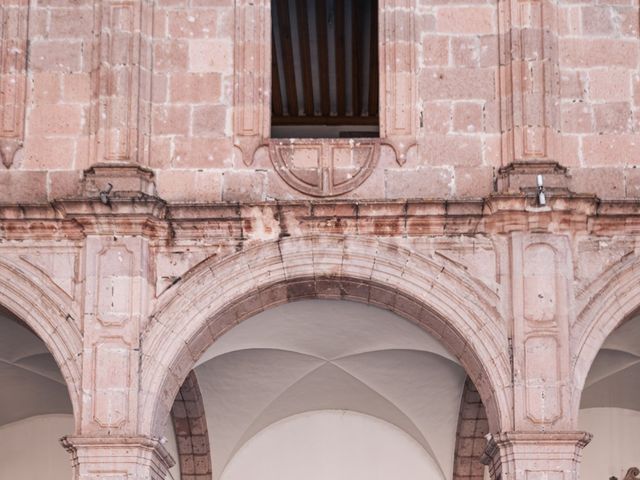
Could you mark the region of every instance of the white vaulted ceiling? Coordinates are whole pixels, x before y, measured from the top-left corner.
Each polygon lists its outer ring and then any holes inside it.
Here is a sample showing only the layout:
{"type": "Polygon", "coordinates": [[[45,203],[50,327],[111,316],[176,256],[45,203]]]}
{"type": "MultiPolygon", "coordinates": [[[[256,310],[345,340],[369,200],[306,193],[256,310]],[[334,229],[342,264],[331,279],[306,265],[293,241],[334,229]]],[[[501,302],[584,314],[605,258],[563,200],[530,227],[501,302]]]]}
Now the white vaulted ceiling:
{"type": "Polygon", "coordinates": [[[587,480],[616,477],[623,478],[629,468],[637,465],[640,457],[640,446],[637,441],[637,433],[640,426],[640,316],[635,316],[615,330],[607,339],[596,357],[587,378],[582,396],[578,428],[593,433],[593,439],[583,452],[583,459],[581,467],[581,477],[587,480]]]}
{"type": "Polygon", "coordinates": [[[66,385],[57,365],[44,344],[34,333],[21,323],[9,312],[0,307],[0,426],[36,415],[57,413],[72,414],[72,408],[66,385]]]}
{"type": "Polygon", "coordinates": [[[214,478],[219,480],[225,467],[241,448],[259,433],[282,420],[305,412],[347,410],[377,418],[395,426],[414,439],[435,462],[443,478],[451,478],[460,399],[466,374],[454,358],[432,337],[419,327],[387,311],[347,301],[308,300],[289,304],[266,311],[247,320],[224,335],[205,353],[196,370],[204,401],[213,458],[214,478]]]}
{"type": "Polygon", "coordinates": [[[587,378],[581,401],[581,408],[612,407],[640,411],[640,316],[636,316],[619,327],[608,337],[593,364],[587,378]]]}

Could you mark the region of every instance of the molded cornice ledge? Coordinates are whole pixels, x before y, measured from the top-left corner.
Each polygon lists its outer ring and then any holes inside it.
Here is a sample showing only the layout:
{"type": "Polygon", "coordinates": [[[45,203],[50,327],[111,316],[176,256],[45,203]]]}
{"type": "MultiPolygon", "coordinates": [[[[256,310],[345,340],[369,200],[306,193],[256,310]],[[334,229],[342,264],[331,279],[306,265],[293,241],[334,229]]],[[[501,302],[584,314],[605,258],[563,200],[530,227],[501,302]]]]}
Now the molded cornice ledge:
{"type": "Polygon", "coordinates": [[[167,471],[174,465],[175,461],[165,448],[161,440],[145,436],[134,436],[130,437],[110,436],[87,437],[83,436],[65,436],[60,440],[62,445],[72,456],[72,463],[77,478],[88,479],[100,479],[106,474],[115,472],[124,473],[126,477],[138,480],[147,480],[164,479],[167,471]]]}
{"type": "Polygon", "coordinates": [[[191,204],[169,204],[160,198],[142,193],[134,196],[116,191],[107,195],[89,198],[83,197],[64,199],[41,205],[0,205],[0,238],[13,239],[31,238],[78,239],[91,234],[113,234],[142,235],[150,239],[247,238],[253,238],[260,225],[270,225],[273,237],[303,234],[354,234],[386,237],[401,236],[497,234],[519,231],[553,233],[585,233],[603,235],[640,233],[640,200],[601,200],[594,196],[573,194],[550,196],[545,206],[538,206],[534,194],[496,194],[483,199],[455,200],[434,199],[420,200],[296,200],[281,202],[191,204]]]}

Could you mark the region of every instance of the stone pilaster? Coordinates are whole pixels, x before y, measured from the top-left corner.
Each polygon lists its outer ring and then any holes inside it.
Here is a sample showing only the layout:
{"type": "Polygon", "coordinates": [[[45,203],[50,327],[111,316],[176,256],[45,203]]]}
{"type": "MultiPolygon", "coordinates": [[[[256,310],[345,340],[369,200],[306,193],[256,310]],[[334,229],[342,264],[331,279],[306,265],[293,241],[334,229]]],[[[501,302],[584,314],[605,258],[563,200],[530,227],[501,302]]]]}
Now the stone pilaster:
{"type": "Polygon", "coordinates": [[[540,0],[499,0],[498,5],[498,21],[500,38],[499,83],[501,103],[502,157],[504,166],[517,162],[532,162],[553,160],[556,156],[556,140],[554,132],[558,125],[556,100],[558,96],[557,67],[557,6],[554,1],[540,0]]]}
{"type": "Polygon", "coordinates": [[[26,86],[27,74],[26,70],[27,54],[29,1],[25,0],[10,0],[0,3],[0,50],[2,57],[0,64],[0,135],[0,156],[3,164],[7,169],[12,166],[16,153],[24,143],[26,86]]]}
{"type": "Polygon", "coordinates": [[[102,437],[68,436],[61,440],[63,447],[71,454],[74,476],[74,480],[96,480],[106,478],[113,480],[163,480],[169,468],[174,465],[174,461],[161,442],[157,439],[142,436],[120,437],[102,437]]]}
{"type": "Polygon", "coordinates": [[[510,242],[511,300],[511,340],[513,371],[513,389],[514,429],[518,431],[560,431],[574,428],[571,417],[571,394],[569,328],[572,309],[572,259],[568,239],[560,235],[523,233],[512,233],[510,242]]]}
{"type": "Polygon", "coordinates": [[[591,436],[584,432],[505,432],[487,436],[489,441],[482,460],[489,467],[491,478],[495,480],[577,480],[579,476],[579,466],[582,449],[589,443],[591,436]]]}
{"type": "Polygon", "coordinates": [[[558,42],[558,3],[554,0],[498,0],[499,57],[499,77],[501,151],[502,165],[497,174],[497,187],[500,192],[516,193],[535,189],[538,174],[543,174],[547,195],[555,194],[554,190],[567,191],[568,179],[565,168],[556,162],[560,157],[559,117],[558,42]]]}
{"type": "Polygon", "coordinates": [[[95,0],[94,17],[95,34],[92,71],[92,84],[91,133],[92,139],[90,160],[92,164],[106,162],[148,164],[150,128],[151,82],[151,42],[153,2],[146,0],[95,0]]]}
{"type": "Polygon", "coordinates": [[[137,433],[139,340],[141,324],[147,313],[147,301],[148,251],[146,239],[138,235],[95,235],[87,236],[85,264],[86,288],[83,319],[84,339],[83,368],[83,398],[81,431],[83,435],[133,435],[137,433]]]}

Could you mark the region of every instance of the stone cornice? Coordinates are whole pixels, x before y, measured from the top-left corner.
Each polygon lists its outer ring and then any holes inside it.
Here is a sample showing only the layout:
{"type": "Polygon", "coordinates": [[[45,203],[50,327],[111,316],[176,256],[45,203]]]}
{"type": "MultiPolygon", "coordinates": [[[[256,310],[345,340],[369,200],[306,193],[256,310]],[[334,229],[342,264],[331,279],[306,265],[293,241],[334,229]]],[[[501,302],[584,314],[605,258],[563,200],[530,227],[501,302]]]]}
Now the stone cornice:
{"type": "Polygon", "coordinates": [[[571,194],[551,197],[545,207],[538,207],[533,194],[501,194],[482,199],[460,200],[380,200],[376,201],[350,200],[295,200],[282,202],[193,204],[168,204],[158,197],[141,194],[134,195],[118,192],[105,203],[96,198],[80,198],[60,200],[47,204],[23,205],[0,205],[0,239],[80,240],[87,235],[142,235],[153,240],[215,238],[238,239],[257,238],[258,224],[271,226],[267,235],[289,236],[298,232],[315,233],[359,234],[381,236],[463,235],[510,233],[516,231],[559,233],[582,233],[602,235],[618,235],[640,232],[640,200],[601,200],[593,196],[571,194]]]}
{"type": "Polygon", "coordinates": [[[542,432],[514,431],[512,432],[502,432],[487,435],[487,445],[480,461],[486,465],[490,465],[500,456],[507,460],[517,457],[521,459],[530,457],[535,459],[544,450],[551,450],[559,459],[564,456],[573,457],[592,440],[592,434],[581,431],[554,431],[542,432]]]}

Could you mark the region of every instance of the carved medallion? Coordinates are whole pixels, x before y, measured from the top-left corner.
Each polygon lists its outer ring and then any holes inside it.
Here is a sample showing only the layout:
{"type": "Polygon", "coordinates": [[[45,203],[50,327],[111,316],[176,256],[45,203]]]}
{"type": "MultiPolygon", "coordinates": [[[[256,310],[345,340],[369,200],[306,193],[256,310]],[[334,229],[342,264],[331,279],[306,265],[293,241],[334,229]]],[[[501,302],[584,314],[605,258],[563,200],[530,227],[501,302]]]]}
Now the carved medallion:
{"type": "Polygon", "coordinates": [[[285,182],[293,188],[308,195],[319,197],[336,196],[350,192],[362,184],[369,176],[375,167],[379,156],[380,139],[292,139],[290,140],[271,140],[269,144],[270,157],[276,170],[285,182]]]}

